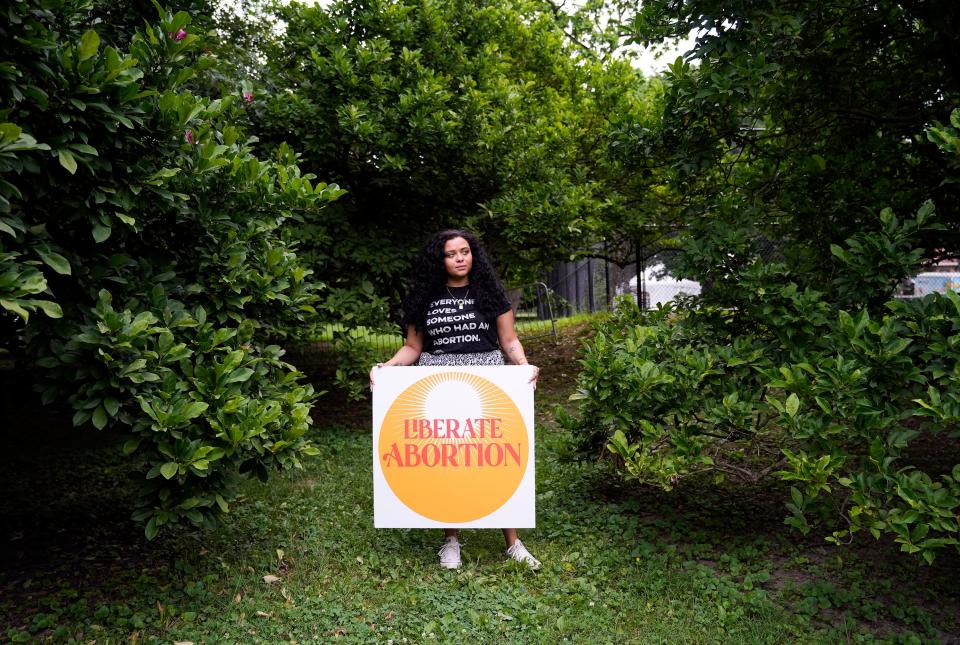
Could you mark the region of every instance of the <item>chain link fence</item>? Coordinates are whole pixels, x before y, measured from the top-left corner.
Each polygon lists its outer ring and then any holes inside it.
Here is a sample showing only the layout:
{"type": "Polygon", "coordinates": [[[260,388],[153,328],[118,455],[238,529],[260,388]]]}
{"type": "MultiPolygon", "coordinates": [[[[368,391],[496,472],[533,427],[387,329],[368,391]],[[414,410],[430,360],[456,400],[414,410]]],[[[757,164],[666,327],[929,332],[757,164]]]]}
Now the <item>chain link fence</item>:
{"type": "Polygon", "coordinates": [[[549,274],[547,283],[556,300],[556,307],[560,317],[609,310],[618,297],[628,296],[643,309],[656,308],[658,304],[664,304],[673,300],[680,294],[697,295],[701,292],[701,285],[697,282],[675,276],[676,252],[663,252],[623,266],[602,259],[588,258],[574,262],[566,262],[556,265],[549,274]]]}
{"type": "MultiPolygon", "coordinates": [[[[587,258],[574,262],[559,263],[549,272],[547,283],[557,302],[556,306],[560,317],[609,310],[618,297],[628,296],[643,309],[654,309],[675,299],[680,295],[699,295],[703,287],[699,282],[682,277],[678,269],[681,250],[664,250],[653,253],[641,249],[636,255],[637,261],[622,266],[600,258],[587,258]]],[[[756,253],[765,261],[775,261],[782,258],[778,243],[762,238],[755,241],[756,253]]]]}
{"type": "MultiPolygon", "coordinates": [[[[554,301],[554,307],[559,317],[610,310],[618,297],[628,296],[643,309],[654,309],[675,299],[681,294],[699,295],[704,287],[699,282],[681,277],[678,268],[681,251],[664,251],[646,256],[640,252],[640,261],[621,266],[599,258],[588,258],[574,262],[559,263],[549,272],[546,283],[554,301]]],[[[899,298],[918,298],[933,292],[960,291],[960,261],[946,259],[903,281],[893,296],[899,298]]],[[[761,238],[754,241],[755,253],[764,262],[776,262],[784,259],[777,241],[761,238]]]]}
{"type": "Polygon", "coordinates": [[[960,291],[960,261],[953,259],[949,259],[932,266],[914,276],[903,280],[897,290],[895,297],[908,299],[913,298],[920,298],[934,292],[944,293],[948,291],[960,291]]]}

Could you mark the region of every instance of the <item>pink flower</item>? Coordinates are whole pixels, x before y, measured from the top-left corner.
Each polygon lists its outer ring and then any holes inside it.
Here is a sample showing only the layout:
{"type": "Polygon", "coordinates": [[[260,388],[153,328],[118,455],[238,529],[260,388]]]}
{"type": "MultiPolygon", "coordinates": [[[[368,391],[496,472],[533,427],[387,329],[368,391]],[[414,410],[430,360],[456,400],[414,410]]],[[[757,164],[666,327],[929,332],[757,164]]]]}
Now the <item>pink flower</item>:
{"type": "Polygon", "coordinates": [[[187,32],[181,27],[175,34],[172,32],[168,32],[168,36],[173,40],[178,42],[183,40],[187,36],[187,32]]]}
{"type": "Polygon", "coordinates": [[[196,139],[191,129],[186,129],[184,137],[186,142],[190,144],[194,144],[197,143],[196,139]]]}
{"type": "Polygon", "coordinates": [[[251,103],[254,99],[254,95],[252,91],[246,91],[242,93],[243,98],[247,103],[251,103]]]}

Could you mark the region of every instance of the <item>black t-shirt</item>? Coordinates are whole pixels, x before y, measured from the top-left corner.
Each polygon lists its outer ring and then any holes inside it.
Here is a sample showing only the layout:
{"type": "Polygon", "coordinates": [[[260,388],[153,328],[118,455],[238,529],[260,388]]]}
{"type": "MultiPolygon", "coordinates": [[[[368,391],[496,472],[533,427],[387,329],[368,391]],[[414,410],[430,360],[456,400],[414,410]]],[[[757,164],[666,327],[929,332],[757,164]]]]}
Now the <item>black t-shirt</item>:
{"type": "Polygon", "coordinates": [[[510,310],[511,306],[508,300],[504,300],[501,310],[492,316],[485,316],[476,306],[476,302],[468,287],[450,287],[441,292],[439,296],[431,301],[428,307],[424,332],[424,352],[433,353],[471,353],[492,351],[499,348],[496,317],[510,310]]]}

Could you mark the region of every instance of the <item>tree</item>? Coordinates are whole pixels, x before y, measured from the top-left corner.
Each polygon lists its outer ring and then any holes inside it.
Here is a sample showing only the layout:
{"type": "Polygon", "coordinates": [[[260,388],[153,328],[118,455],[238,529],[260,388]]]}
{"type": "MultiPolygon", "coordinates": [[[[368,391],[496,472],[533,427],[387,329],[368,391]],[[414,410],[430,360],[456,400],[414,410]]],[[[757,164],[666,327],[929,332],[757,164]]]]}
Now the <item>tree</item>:
{"type": "MultiPolygon", "coordinates": [[[[839,267],[829,249],[859,231],[876,227],[876,213],[888,206],[901,213],[914,211],[926,198],[935,200],[938,219],[950,226],[926,241],[928,249],[956,249],[960,208],[956,185],[940,183],[942,162],[938,151],[922,134],[934,121],[945,121],[960,98],[960,74],[952,39],[960,25],[960,10],[951,2],[822,2],[815,0],[789,3],[692,1],[644,3],[628,22],[633,41],[648,44],[700,30],[693,50],[666,72],[667,93],[663,127],[651,132],[637,132],[633,138],[637,159],[665,160],[688,195],[682,208],[695,237],[729,238],[732,248],[763,236],[779,241],[790,266],[812,284],[828,284],[839,267]]],[[[707,278],[713,258],[687,268],[696,277],[707,278]]]]}
{"type": "Polygon", "coordinates": [[[69,405],[75,425],[115,429],[129,436],[123,450],[141,466],[141,507],[135,514],[152,538],[163,525],[181,521],[205,525],[227,510],[232,491],[243,473],[266,477],[269,469],[291,467],[312,450],[306,438],[313,388],[298,382],[300,374],[284,361],[277,342],[310,331],[323,290],[298,258],[284,223],[312,215],[343,191],[300,173],[293,151],[280,146],[273,161],[258,160],[236,122],[240,91],[217,99],[197,97],[184,86],[210,63],[197,55],[201,42],[189,14],[160,11],[160,19],[134,33],[127,48],[103,44],[90,6],[37,0],[17,3],[8,9],[19,34],[0,43],[3,109],[0,113],[0,323],[3,341],[22,367],[32,370],[45,402],[69,405]]]}
{"type": "Polygon", "coordinates": [[[960,546],[960,469],[918,460],[917,440],[925,436],[946,451],[957,434],[956,378],[959,356],[950,339],[960,327],[960,299],[953,293],[906,302],[890,300],[897,283],[933,258],[960,255],[956,165],[959,86],[953,40],[960,12],[950,3],[718,2],[645,2],[630,22],[636,42],[650,42],[700,29],[694,50],[665,74],[665,107],[660,127],[624,133],[623,144],[635,157],[634,172],[659,172],[683,231],[682,272],[713,286],[700,297],[646,317],[624,308],[588,345],[579,382],[580,418],[567,420],[589,446],[605,445],[617,457],[627,477],[669,488],[685,477],[709,475],[752,483],[771,475],[790,483],[786,522],[807,534],[811,517],[826,521],[829,541],[846,542],[857,531],[891,535],[903,550],[932,563],[939,549],[960,546]],[[759,241],[776,240],[777,257],[763,257],[759,241]]]}
{"type": "Polygon", "coordinates": [[[410,256],[430,231],[446,226],[467,225],[479,231],[508,276],[515,282],[530,281],[541,267],[598,241],[606,212],[620,208],[613,179],[618,179],[614,164],[596,163],[606,156],[611,112],[634,114],[645,99],[642,79],[624,63],[608,67],[570,46],[548,6],[523,0],[503,3],[393,1],[337,2],[326,8],[292,5],[279,13],[287,29],[275,47],[267,50],[270,98],[257,106],[255,129],[264,143],[296,142],[305,167],[344,186],[350,193],[324,214],[324,220],[303,228],[303,245],[329,285],[355,291],[359,281],[373,282],[377,292],[398,301],[410,256]]]}

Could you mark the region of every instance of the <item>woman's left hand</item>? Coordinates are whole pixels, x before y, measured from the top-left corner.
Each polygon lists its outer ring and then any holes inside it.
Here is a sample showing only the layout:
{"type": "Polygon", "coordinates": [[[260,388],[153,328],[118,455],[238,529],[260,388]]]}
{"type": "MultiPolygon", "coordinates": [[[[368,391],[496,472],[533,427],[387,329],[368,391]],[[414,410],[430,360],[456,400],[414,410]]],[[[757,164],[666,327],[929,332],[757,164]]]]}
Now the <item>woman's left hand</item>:
{"type": "Polygon", "coordinates": [[[529,381],[533,384],[534,389],[536,389],[540,371],[539,367],[532,365],[530,366],[533,367],[533,374],[529,381]]]}

